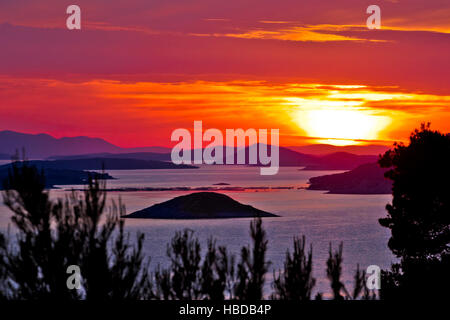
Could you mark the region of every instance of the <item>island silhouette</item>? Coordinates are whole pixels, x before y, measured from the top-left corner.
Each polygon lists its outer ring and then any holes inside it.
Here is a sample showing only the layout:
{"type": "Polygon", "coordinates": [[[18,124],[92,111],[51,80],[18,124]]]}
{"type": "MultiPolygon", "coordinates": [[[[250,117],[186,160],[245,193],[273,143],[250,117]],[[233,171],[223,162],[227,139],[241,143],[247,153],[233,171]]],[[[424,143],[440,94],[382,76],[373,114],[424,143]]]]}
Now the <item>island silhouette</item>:
{"type": "Polygon", "coordinates": [[[156,204],[150,207],[132,213],[122,217],[127,218],[163,219],[207,219],[230,218],[272,217],[277,217],[277,215],[264,211],[260,210],[249,205],[242,204],[228,196],[220,193],[212,192],[199,192],[177,197],[162,203],[156,204]]]}
{"type": "Polygon", "coordinates": [[[315,177],[310,178],[308,190],[322,190],[327,191],[332,194],[392,194],[392,181],[388,180],[385,176],[386,169],[380,167],[378,163],[367,163],[369,164],[364,164],[352,170],[341,173],[334,174],[315,177]]]}

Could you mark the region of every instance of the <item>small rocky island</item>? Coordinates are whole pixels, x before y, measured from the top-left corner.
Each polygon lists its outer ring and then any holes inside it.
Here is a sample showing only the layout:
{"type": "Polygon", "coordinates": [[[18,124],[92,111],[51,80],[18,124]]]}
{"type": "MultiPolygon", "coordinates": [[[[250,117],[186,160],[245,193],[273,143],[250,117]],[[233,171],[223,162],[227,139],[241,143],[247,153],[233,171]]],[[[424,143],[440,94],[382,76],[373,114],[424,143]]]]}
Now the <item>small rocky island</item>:
{"type": "Polygon", "coordinates": [[[223,194],[214,192],[199,192],[186,195],[180,196],[162,203],[157,204],[142,210],[127,215],[123,218],[169,219],[204,219],[235,218],[264,217],[276,217],[277,215],[260,210],[248,205],[242,204],[223,194]]]}

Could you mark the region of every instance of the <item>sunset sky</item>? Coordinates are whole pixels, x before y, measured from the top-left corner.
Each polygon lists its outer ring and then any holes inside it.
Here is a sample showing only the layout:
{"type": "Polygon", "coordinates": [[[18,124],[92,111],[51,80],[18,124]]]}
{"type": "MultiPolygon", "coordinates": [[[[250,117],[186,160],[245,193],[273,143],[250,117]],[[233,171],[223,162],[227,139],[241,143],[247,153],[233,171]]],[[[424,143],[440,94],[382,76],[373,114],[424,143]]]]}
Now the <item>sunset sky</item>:
{"type": "Polygon", "coordinates": [[[171,132],[178,128],[192,128],[194,120],[202,120],[204,128],[255,128],[280,129],[280,144],[297,145],[326,142],[338,145],[364,143],[390,144],[394,141],[407,139],[410,132],[422,122],[431,122],[433,128],[450,132],[450,0],[381,0],[375,1],[337,0],[227,0],[80,0],[72,1],[50,0],[0,0],[0,130],[12,130],[30,133],[47,133],[56,137],[84,135],[103,138],[117,145],[127,147],[159,145],[169,147],[171,132]],[[67,30],[66,25],[66,7],[74,3],[81,7],[82,30],[67,30]],[[381,30],[369,30],[366,26],[366,7],[375,3],[381,7],[381,30]]]}

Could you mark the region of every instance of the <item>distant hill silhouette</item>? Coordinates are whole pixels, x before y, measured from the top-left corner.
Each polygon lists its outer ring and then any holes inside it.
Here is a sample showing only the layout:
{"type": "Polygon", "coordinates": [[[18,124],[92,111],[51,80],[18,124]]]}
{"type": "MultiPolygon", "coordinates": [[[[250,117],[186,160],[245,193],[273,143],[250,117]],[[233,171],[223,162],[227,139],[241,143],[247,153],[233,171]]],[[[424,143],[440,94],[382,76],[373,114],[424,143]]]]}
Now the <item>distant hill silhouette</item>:
{"type": "Polygon", "coordinates": [[[280,167],[306,167],[302,170],[348,170],[353,169],[362,164],[376,161],[379,157],[371,155],[356,155],[344,152],[339,152],[321,156],[316,156],[297,152],[285,147],[279,147],[280,167]]]}
{"type": "Polygon", "coordinates": [[[345,152],[338,152],[318,157],[314,160],[312,164],[307,165],[303,170],[346,170],[355,168],[360,165],[377,161],[378,157],[374,155],[357,155],[345,152]]]}
{"type": "Polygon", "coordinates": [[[276,215],[257,209],[249,205],[242,204],[223,194],[212,192],[199,192],[177,197],[162,203],[156,204],[152,206],[125,216],[126,218],[169,219],[207,219],[227,218],[262,217],[276,217],[276,215]]]}
{"type": "MultiPolygon", "coordinates": [[[[376,161],[379,157],[372,155],[356,155],[345,152],[338,152],[322,156],[316,156],[297,152],[285,147],[279,147],[279,151],[280,167],[305,167],[305,170],[348,170],[353,169],[362,164],[376,161]]],[[[249,165],[249,147],[245,147],[245,163],[249,165]]],[[[237,163],[237,158],[238,148],[234,148],[234,163],[237,163]]],[[[223,150],[223,163],[226,163],[226,148],[222,146],[223,150]]],[[[270,146],[267,147],[270,151],[270,146]]],[[[262,164],[258,163],[259,167],[262,164]]]]}
{"type": "Polygon", "coordinates": [[[158,147],[122,148],[110,143],[100,138],[94,138],[82,136],[76,137],[71,137],[55,138],[47,134],[29,134],[10,131],[0,131],[0,153],[8,156],[7,160],[18,150],[25,149],[27,157],[33,159],[43,159],[52,156],[58,156],[79,154],[100,153],[118,153],[143,152],[166,153],[170,152],[170,148],[158,147]]]}
{"type": "MultiPolygon", "coordinates": [[[[344,152],[340,152],[321,156],[315,156],[294,151],[284,147],[279,147],[280,166],[284,167],[286,166],[305,167],[305,170],[347,170],[355,168],[361,164],[373,162],[377,160],[377,156],[369,155],[356,155],[344,152]]],[[[72,160],[94,158],[110,158],[121,159],[152,160],[172,162],[170,153],[135,152],[137,153],[100,153],[80,155],[62,156],[53,156],[48,159],[67,160],[72,160]]],[[[223,163],[226,163],[226,148],[222,146],[223,150],[223,163]]],[[[245,163],[249,164],[248,146],[245,150],[246,154],[245,163]]],[[[234,148],[234,163],[237,163],[237,148],[234,148]]],[[[191,160],[193,161],[194,150],[191,153],[191,160]]]]}
{"type": "MultiPolygon", "coordinates": [[[[85,159],[63,160],[48,161],[38,160],[29,161],[30,164],[40,168],[60,169],[69,170],[117,170],[152,169],[185,169],[196,168],[198,167],[187,165],[176,165],[170,162],[148,160],[126,159],[102,158],[89,158],[85,159]]],[[[10,165],[8,164],[3,166],[6,167],[10,165]]]]}
{"type": "MultiPolygon", "coordinates": [[[[148,161],[164,161],[171,162],[171,149],[163,147],[121,148],[99,138],[75,137],[55,138],[47,134],[28,134],[11,131],[0,131],[0,159],[9,159],[16,151],[24,149],[29,159],[43,159],[47,158],[59,160],[76,160],[92,158],[113,159],[130,159],[148,161]]],[[[280,166],[294,166],[303,167],[307,170],[351,170],[364,163],[373,162],[377,159],[372,155],[357,155],[346,152],[336,152],[321,156],[295,151],[285,147],[279,147],[280,166]]],[[[338,148],[345,148],[323,145],[316,146],[294,147],[292,148],[310,148],[305,150],[321,149],[326,148],[330,150],[344,150],[338,148]]],[[[160,164],[136,164],[135,168],[167,168],[171,167],[160,164]]],[[[238,148],[234,148],[235,159],[234,163],[237,163],[237,152],[238,148]]],[[[224,156],[223,163],[225,163],[226,147],[222,147],[224,156]]],[[[246,164],[248,164],[248,146],[246,152],[246,164]]],[[[353,145],[345,150],[356,149],[353,145]]],[[[113,167],[117,169],[118,163],[114,163],[113,167]]],[[[383,148],[377,145],[372,148],[383,148]]],[[[361,146],[358,148],[370,148],[361,146]]]]}
{"type": "Polygon", "coordinates": [[[383,168],[379,167],[378,163],[371,163],[369,164],[365,164],[347,172],[310,178],[310,183],[309,190],[324,190],[336,194],[392,194],[392,182],[384,177],[384,173],[388,170],[383,168]]]}
{"type": "MultiPolygon", "coordinates": [[[[54,160],[70,160],[92,158],[105,158],[128,159],[148,160],[171,161],[171,150],[167,153],[144,152],[126,153],[101,153],[61,156],[52,156],[47,159],[54,160]]],[[[280,154],[281,166],[304,166],[310,164],[315,163],[316,157],[309,155],[299,153],[283,147],[280,147],[280,154]]],[[[223,163],[226,164],[226,148],[230,147],[222,147],[223,151],[223,163]]],[[[237,164],[237,148],[234,148],[234,163],[237,164]]],[[[248,148],[246,148],[246,158],[245,163],[249,164],[248,148]]],[[[191,152],[191,162],[194,158],[194,149],[191,152]]],[[[204,150],[202,149],[202,155],[204,150]]]]}
{"type": "Polygon", "coordinates": [[[0,153],[4,153],[10,155],[14,154],[17,149],[25,149],[26,153],[29,158],[44,158],[53,155],[67,155],[77,153],[91,153],[95,151],[112,152],[118,152],[121,148],[109,143],[102,139],[97,138],[81,137],[62,138],[58,139],[46,134],[27,134],[11,131],[0,131],[0,153]]]}
{"type": "Polygon", "coordinates": [[[142,160],[149,161],[147,160],[166,161],[171,161],[171,157],[170,153],[141,152],[134,153],[100,153],[79,155],[61,156],[52,156],[47,159],[50,160],[72,160],[94,158],[102,158],[106,159],[110,158],[121,159],[131,159],[142,160]]]}
{"type": "Polygon", "coordinates": [[[361,145],[341,146],[337,146],[326,144],[311,144],[313,145],[297,146],[289,146],[288,148],[295,151],[308,154],[315,155],[324,155],[339,152],[345,152],[354,154],[359,155],[377,155],[382,154],[390,148],[389,146],[377,145],[361,145]]]}

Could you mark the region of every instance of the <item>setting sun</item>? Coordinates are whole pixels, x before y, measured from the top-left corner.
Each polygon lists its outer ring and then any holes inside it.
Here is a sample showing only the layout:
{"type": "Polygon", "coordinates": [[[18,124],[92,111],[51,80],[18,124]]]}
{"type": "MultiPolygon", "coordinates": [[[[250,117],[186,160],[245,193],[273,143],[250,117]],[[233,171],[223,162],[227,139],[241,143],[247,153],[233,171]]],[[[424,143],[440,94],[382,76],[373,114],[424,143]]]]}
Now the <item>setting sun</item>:
{"type": "Polygon", "coordinates": [[[317,142],[338,145],[346,145],[359,144],[359,140],[373,140],[378,138],[378,134],[382,129],[388,125],[390,121],[387,117],[371,115],[366,112],[358,110],[331,109],[321,109],[317,110],[298,110],[296,121],[301,128],[305,130],[310,137],[318,137],[317,142]]]}

